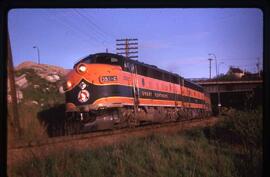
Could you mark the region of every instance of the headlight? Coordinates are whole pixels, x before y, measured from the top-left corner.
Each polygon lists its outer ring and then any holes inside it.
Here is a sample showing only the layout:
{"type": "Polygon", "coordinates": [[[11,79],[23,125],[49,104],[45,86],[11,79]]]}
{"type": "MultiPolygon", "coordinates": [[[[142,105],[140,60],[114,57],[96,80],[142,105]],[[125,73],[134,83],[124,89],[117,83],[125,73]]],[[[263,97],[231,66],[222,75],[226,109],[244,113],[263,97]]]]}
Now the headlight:
{"type": "Polygon", "coordinates": [[[83,64],[80,64],[78,67],[78,71],[81,73],[85,73],[87,71],[87,67],[83,64]]]}
{"type": "Polygon", "coordinates": [[[72,87],[72,83],[69,81],[66,82],[67,89],[71,88],[72,87]]]}

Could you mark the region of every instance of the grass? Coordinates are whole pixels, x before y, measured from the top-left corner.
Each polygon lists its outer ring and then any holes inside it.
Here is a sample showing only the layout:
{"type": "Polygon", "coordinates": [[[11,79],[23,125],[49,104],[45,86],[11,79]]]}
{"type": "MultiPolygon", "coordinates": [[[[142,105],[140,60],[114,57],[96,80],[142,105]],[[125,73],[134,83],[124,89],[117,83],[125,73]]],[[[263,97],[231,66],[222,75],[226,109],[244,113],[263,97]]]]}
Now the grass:
{"type": "Polygon", "coordinates": [[[178,176],[237,176],[233,167],[233,162],[226,151],[221,151],[212,146],[207,144],[207,140],[201,138],[199,141],[189,140],[185,137],[181,135],[170,136],[158,135],[153,135],[150,137],[137,139],[135,138],[125,143],[107,147],[93,151],[75,152],[68,150],[59,154],[55,154],[49,157],[45,161],[35,159],[30,162],[22,164],[14,169],[12,176],[29,176],[34,174],[36,176],[76,176],[80,177],[87,176],[117,176],[121,177],[128,176],[132,177],[139,176],[171,176],[169,177],[178,176]]]}
{"type": "MultiPolygon", "coordinates": [[[[41,107],[37,105],[18,104],[19,119],[20,125],[22,131],[20,135],[20,141],[24,141],[27,142],[39,140],[43,139],[48,137],[46,131],[46,125],[44,124],[38,119],[37,114],[41,109],[41,107]]],[[[12,119],[11,110],[8,116],[8,134],[10,135],[8,139],[8,143],[11,144],[15,144],[17,140],[18,139],[14,139],[14,128],[12,119]]]]}
{"type": "MultiPolygon", "coordinates": [[[[31,141],[38,140],[48,137],[48,126],[51,126],[49,121],[46,122],[42,116],[46,110],[52,110],[50,109],[56,110],[51,112],[55,115],[50,117],[57,119],[59,114],[64,114],[64,109],[53,109],[53,108],[57,108],[64,103],[64,95],[60,94],[58,91],[59,86],[63,83],[63,78],[55,83],[51,83],[37,75],[35,69],[21,69],[15,73],[17,77],[23,75],[21,74],[26,74],[26,78],[28,82],[28,87],[20,90],[23,92],[23,97],[22,101],[18,105],[18,109],[20,125],[22,130],[22,134],[20,135],[21,141],[25,141],[27,142],[31,141]],[[34,88],[34,85],[39,85],[39,88],[34,88]],[[37,101],[38,104],[33,103],[32,101],[37,101]],[[62,111],[61,113],[56,113],[56,111],[62,111]],[[48,88],[48,90],[45,89],[48,88]]],[[[14,138],[14,124],[12,119],[13,115],[10,103],[8,106],[8,143],[14,144],[16,141],[14,138]]]]}
{"type": "Polygon", "coordinates": [[[67,149],[59,153],[50,156],[43,160],[33,159],[14,166],[11,171],[11,176],[46,176],[50,177],[63,176],[89,177],[94,176],[103,177],[114,176],[121,177],[150,176],[163,177],[167,176],[171,177],[178,176],[196,177],[207,176],[214,177],[218,176],[231,177],[239,177],[260,176],[262,173],[262,153],[260,135],[261,126],[260,122],[261,116],[261,109],[254,111],[244,112],[234,111],[226,115],[223,122],[211,128],[196,129],[190,130],[184,133],[177,133],[173,135],[154,134],[144,138],[133,138],[121,143],[93,150],[88,150],[76,152],[71,149],[67,149]],[[234,136],[239,136],[233,140],[229,140],[224,134],[228,133],[234,136]],[[255,129],[251,127],[252,131],[243,131],[238,128],[245,129],[253,124],[255,129]],[[251,137],[255,139],[251,140],[256,143],[249,143],[251,137]],[[254,122],[250,125],[243,122],[254,122]],[[251,136],[254,132],[256,136],[251,136]]]}

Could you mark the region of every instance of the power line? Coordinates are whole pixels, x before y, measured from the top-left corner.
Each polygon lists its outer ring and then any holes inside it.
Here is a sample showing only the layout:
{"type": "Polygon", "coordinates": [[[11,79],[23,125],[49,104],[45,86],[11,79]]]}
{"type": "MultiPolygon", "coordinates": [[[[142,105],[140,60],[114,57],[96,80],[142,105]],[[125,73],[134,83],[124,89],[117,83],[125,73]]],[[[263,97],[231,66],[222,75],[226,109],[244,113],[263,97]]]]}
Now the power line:
{"type": "Polygon", "coordinates": [[[220,60],[226,60],[224,61],[229,60],[250,60],[251,59],[256,60],[257,57],[242,57],[244,58],[238,57],[233,57],[231,58],[220,58],[220,60]]]}
{"type": "MultiPolygon", "coordinates": [[[[103,30],[103,28],[100,28],[98,24],[97,26],[97,24],[93,22],[94,25],[104,33],[108,35],[110,37],[114,39],[117,38],[112,32],[108,33],[108,32],[103,30]]],[[[93,19],[94,19],[93,16],[92,17],[89,13],[88,15],[93,19]]]]}
{"type": "Polygon", "coordinates": [[[91,24],[91,26],[95,27],[95,30],[101,35],[106,38],[106,36],[107,36],[114,39],[117,37],[112,34],[110,34],[105,31],[95,23],[87,16],[84,14],[80,12],[76,9],[73,9],[73,11],[83,18],[90,24],[91,24]]]}
{"type": "Polygon", "coordinates": [[[64,18],[62,18],[58,16],[55,14],[53,14],[49,12],[50,15],[55,19],[62,24],[65,24],[63,25],[67,26],[75,32],[79,33],[84,36],[85,36],[89,39],[91,39],[91,42],[96,42],[94,43],[101,45],[101,43],[104,47],[104,44],[100,42],[100,40],[95,37],[92,36],[83,31],[79,28],[78,27],[73,25],[68,21],[64,18]]]}
{"type": "Polygon", "coordinates": [[[52,13],[48,12],[47,16],[49,13],[50,16],[60,24],[60,23],[65,26],[72,30],[73,32],[75,31],[77,30],[75,30],[71,27],[69,26],[71,25],[68,25],[57,18],[56,19],[56,15],[54,16],[53,17],[52,13]]]}
{"type": "MultiPolygon", "coordinates": [[[[76,28],[75,29],[83,34],[89,38],[94,40],[99,44],[105,45],[104,44],[100,42],[102,41],[96,37],[98,36],[91,35],[87,32],[84,31],[76,25],[70,25],[74,27],[72,28],[76,28]]],[[[70,24],[66,18],[63,18],[64,21],[70,24]]]]}
{"type": "Polygon", "coordinates": [[[82,18],[86,20],[88,23],[89,25],[90,23],[89,27],[93,30],[97,32],[96,33],[104,38],[106,38],[106,35],[103,34],[105,34],[102,30],[101,31],[99,27],[86,16],[78,11],[79,10],[73,9],[74,12],[82,18]],[[96,28],[93,28],[94,27],[96,28]]]}

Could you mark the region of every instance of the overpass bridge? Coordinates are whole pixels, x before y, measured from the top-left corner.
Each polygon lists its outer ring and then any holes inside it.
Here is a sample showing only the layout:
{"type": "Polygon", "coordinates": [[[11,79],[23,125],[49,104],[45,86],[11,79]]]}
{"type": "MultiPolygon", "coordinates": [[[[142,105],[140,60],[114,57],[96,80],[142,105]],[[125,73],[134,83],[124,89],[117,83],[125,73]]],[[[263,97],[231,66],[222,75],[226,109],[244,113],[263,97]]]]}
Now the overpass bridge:
{"type": "Polygon", "coordinates": [[[254,107],[261,104],[262,106],[262,90],[263,80],[242,80],[238,81],[200,81],[194,82],[200,85],[204,88],[206,92],[210,93],[211,100],[212,104],[212,109],[214,113],[215,114],[219,112],[219,108],[223,106],[227,107],[231,107],[239,109],[248,109],[254,107]]]}
{"type": "Polygon", "coordinates": [[[248,80],[246,81],[201,81],[195,82],[198,84],[204,87],[204,88],[207,92],[211,94],[211,93],[234,92],[245,92],[252,91],[256,88],[263,85],[263,80],[248,80]]]}

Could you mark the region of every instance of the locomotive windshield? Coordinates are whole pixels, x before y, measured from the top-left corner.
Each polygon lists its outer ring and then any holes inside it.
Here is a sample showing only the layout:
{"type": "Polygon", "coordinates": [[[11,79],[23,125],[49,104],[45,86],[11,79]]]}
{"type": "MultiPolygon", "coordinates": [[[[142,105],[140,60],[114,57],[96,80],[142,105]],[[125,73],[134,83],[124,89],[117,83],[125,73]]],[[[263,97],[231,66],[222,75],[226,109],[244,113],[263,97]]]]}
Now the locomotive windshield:
{"type": "Polygon", "coordinates": [[[94,64],[104,64],[117,65],[121,65],[121,62],[122,60],[116,56],[112,55],[101,55],[95,54],[97,55],[90,55],[87,57],[81,60],[74,65],[74,69],[79,63],[94,64]]]}

